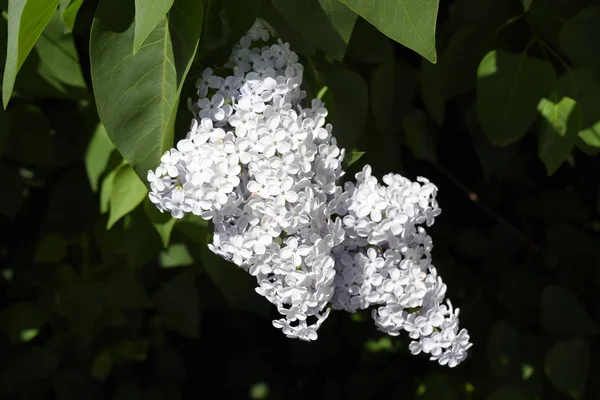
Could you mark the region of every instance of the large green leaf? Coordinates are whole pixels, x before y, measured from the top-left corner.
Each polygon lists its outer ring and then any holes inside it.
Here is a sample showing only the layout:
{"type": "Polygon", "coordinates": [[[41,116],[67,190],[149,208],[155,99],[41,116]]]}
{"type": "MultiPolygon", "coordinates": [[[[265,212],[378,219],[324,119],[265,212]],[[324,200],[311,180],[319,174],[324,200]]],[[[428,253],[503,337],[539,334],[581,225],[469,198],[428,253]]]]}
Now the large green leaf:
{"type": "Polygon", "coordinates": [[[521,138],[533,123],[538,115],[537,107],[542,97],[550,93],[555,83],[556,75],[554,70],[549,62],[528,57],[524,54],[518,55],[499,50],[494,50],[487,54],[481,62],[477,74],[478,78],[477,87],[477,110],[484,133],[494,145],[507,145],[521,138]]]}
{"type": "Polygon", "coordinates": [[[130,212],[142,202],[146,195],[147,189],[140,180],[131,166],[127,164],[121,166],[116,172],[113,179],[112,188],[110,195],[110,208],[109,217],[106,229],[110,229],[117,221],[130,212]]]}
{"type": "Polygon", "coordinates": [[[60,0],[10,0],[8,10],[8,25],[7,54],[4,72],[4,77],[2,85],[2,96],[5,109],[11,97],[17,74],[22,65],[58,6],[60,0]]]}
{"type": "Polygon", "coordinates": [[[340,0],[345,4],[372,24],[389,37],[415,51],[434,64],[437,60],[435,41],[436,22],[439,3],[439,0],[382,0],[378,1],[370,0],[340,0]]]}
{"type": "Polygon", "coordinates": [[[566,73],[559,79],[556,89],[558,96],[572,98],[576,100],[582,114],[581,129],[578,136],[589,146],[600,148],[600,107],[597,106],[600,104],[600,86],[591,67],[583,67],[566,73]]]}
{"type": "Polygon", "coordinates": [[[271,0],[275,7],[290,25],[304,35],[316,46],[322,49],[331,57],[337,60],[343,60],[357,15],[337,0],[271,0]]]}
{"type": "Polygon", "coordinates": [[[540,158],[545,164],[548,174],[552,175],[569,156],[576,142],[581,125],[581,114],[576,101],[568,97],[564,97],[558,100],[558,96],[551,96],[550,99],[543,98],[538,107],[541,116],[543,117],[544,121],[541,125],[541,130],[538,142],[538,154],[540,158]]]}
{"type": "Polygon", "coordinates": [[[164,150],[172,147],[174,122],[181,89],[197,48],[202,22],[202,2],[198,0],[176,0],[167,17],[163,19],[150,34],[145,43],[134,56],[133,52],[134,30],[133,16],[134,8],[131,1],[101,0],[93,22],[90,43],[91,73],[100,118],[113,142],[124,157],[134,168],[137,174],[144,179],[148,170],[156,166],[164,150]]]}
{"type": "Polygon", "coordinates": [[[165,17],[170,8],[172,7],[174,0],[135,0],[135,33],[133,47],[133,53],[136,54],[138,52],[142,45],[157,26],[165,17]]]}
{"type": "Polygon", "coordinates": [[[580,339],[575,339],[570,341],[555,344],[546,355],[545,366],[545,373],[549,380],[563,393],[573,399],[577,400],[585,398],[585,390],[590,364],[590,351],[588,343],[580,339]]]}

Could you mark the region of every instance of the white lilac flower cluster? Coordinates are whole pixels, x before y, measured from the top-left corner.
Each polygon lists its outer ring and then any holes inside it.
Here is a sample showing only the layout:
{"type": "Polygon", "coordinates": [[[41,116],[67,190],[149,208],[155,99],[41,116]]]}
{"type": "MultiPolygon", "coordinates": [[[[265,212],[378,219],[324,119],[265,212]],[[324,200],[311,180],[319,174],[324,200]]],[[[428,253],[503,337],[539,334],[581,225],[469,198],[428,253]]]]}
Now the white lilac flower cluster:
{"type": "Polygon", "coordinates": [[[159,210],[179,219],[190,212],[214,223],[214,234],[210,250],[242,268],[258,280],[257,292],[276,306],[282,317],[272,323],[289,337],[315,341],[319,328],[333,308],[353,312],[371,307],[376,326],[392,336],[404,329],[414,341],[408,346],[413,354],[427,353],[441,364],[453,367],[465,359],[470,344],[467,332],[458,328],[459,310],[444,302],[446,287],[431,264],[432,242],[422,225],[430,226],[440,211],[435,200],[437,188],[423,177],[413,182],[399,175],[387,174],[380,185],[367,165],[356,177],[357,183],[346,182],[343,188],[337,184],[343,175],[344,150],[337,146],[330,124],[326,124],[327,108],[316,98],[306,109],[299,104],[307,95],[301,88],[303,67],[288,44],[276,39],[273,30],[263,21],[258,20],[236,46],[225,68],[229,76],[221,77],[208,67],[197,82],[199,101],[189,104],[194,116],[188,136],[162,157],[158,168],[148,173],[151,190],[149,197],[159,210]]]}

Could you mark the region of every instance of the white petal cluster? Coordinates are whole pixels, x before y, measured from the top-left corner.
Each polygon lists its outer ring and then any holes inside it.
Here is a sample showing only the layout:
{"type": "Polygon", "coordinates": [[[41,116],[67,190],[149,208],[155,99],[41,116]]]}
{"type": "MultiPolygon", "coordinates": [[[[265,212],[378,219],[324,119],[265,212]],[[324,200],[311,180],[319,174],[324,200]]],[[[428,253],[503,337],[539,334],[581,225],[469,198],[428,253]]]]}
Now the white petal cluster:
{"type": "Polygon", "coordinates": [[[454,311],[449,303],[442,305],[446,288],[431,264],[432,241],[421,225],[431,225],[440,211],[435,201],[436,187],[423,178],[414,183],[398,175],[386,175],[381,186],[367,165],[356,177],[358,183],[347,182],[343,188],[338,184],[343,174],[344,150],[337,147],[330,123],[326,125],[327,110],[322,102],[315,99],[305,109],[299,104],[307,95],[301,88],[303,67],[287,43],[275,39],[273,29],[259,19],[234,48],[231,58],[219,74],[208,67],[197,82],[199,101],[189,104],[194,117],[188,136],[163,156],[157,169],[148,173],[151,190],[149,197],[159,210],[179,219],[190,212],[214,223],[214,234],[210,249],[256,277],[258,284],[256,291],[276,306],[282,317],[272,323],[289,337],[315,341],[318,330],[332,308],[353,312],[374,306],[373,317],[378,328],[392,335],[404,330],[415,340],[409,347],[413,353],[425,352],[441,363],[453,367],[465,358],[470,345],[467,331],[458,331],[458,309],[454,311]]]}

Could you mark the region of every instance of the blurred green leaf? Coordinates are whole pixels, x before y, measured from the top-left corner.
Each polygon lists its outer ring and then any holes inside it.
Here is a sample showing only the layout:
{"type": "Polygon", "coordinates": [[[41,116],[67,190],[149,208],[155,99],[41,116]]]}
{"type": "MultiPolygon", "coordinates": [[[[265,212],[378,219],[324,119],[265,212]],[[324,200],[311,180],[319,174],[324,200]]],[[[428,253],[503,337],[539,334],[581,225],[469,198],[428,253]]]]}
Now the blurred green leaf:
{"type": "Polygon", "coordinates": [[[550,349],[546,356],[545,367],[545,373],[549,380],[564,394],[573,399],[579,400],[585,398],[585,391],[590,365],[590,358],[589,347],[586,341],[575,339],[570,341],[557,343],[550,349]]]}
{"type": "MultiPolygon", "coordinates": [[[[474,24],[464,26],[451,36],[440,59],[441,87],[443,94],[443,98],[450,99],[470,91],[476,87],[477,79],[477,72],[480,62],[485,55],[491,48],[495,34],[495,27],[491,27],[487,25],[474,24]]],[[[440,83],[435,81],[432,83],[423,82],[423,85],[439,85],[440,83]]],[[[440,88],[433,88],[429,91],[440,90],[440,88]]]]}
{"type": "MultiPolygon", "coordinates": [[[[81,69],[78,55],[72,34],[64,32],[64,26],[60,18],[60,14],[57,10],[52,16],[37,42],[35,47],[40,58],[41,62],[39,70],[40,74],[50,80],[54,79],[67,86],[84,90],[86,89],[86,84],[81,69]]],[[[66,92],[69,89],[57,86],[66,92]]]]}
{"type": "Polygon", "coordinates": [[[585,67],[570,71],[561,76],[557,84],[556,89],[558,96],[573,98],[577,103],[582,113],[581,130],[578,136],[589,146],[600,148],[600,108],[596,105],[600,103],[600,85],[592,69],[588,67],[585,67]]]}
{"type": "Polygon", "coordinates": [[[341,61],[344,56],[357,15],[337,0],[271,0],[274,6],[290,25],[307,38],[316,46],[324,50],[326,54],[336,60],[341,61]]]}
{"type": "Polygon", "coordinates": [[[117,172],[120,167],[118,167],[108,173],[104,178],[100,187],[100,212],[105,213],[109,211],[110,199],[112,194],[113,188],[114,178],[117,172]]]}
{"type": "Polygon", "coordinates": [[[543,119],[540,130],[538,153],[540,158],[545,164],[548,174],[552,175],[568,157],[576,143],[581,126],[581,113],[577,105],[576,101],[568,97],[564,97],[560,99],[554,94],[550,99],[543,98],[538,105],[538,109],[543,119]]]}
{"type": "Polygon", "coordinates": [[[124,3],[118,0],[101,0],[92,27],[90,42],[91,73],[100,118],[113,142],[127,161],[132,165],[138,175],[144,180],[149,169],[155,168],[164,151],[172,146],[175,117],[182,86],[195,54],[200,35],[202,16],[202,2],[198,0],[176,0],[167,18],[162,19],[146,40],[148,44],[136,54],[132,54],[134,35],[133,8],[129,2],[124,3]]]}
{"type": "Polygon", "coordinates": [[[133,169],[130,165],[122,165],[116,172],[113,181],[112,189],[110,195],[110,211],[107,226],[108,230],[120,219],[139,205],[143,200],[147,193],[147,189],[138,177],[133,169]]]}
{"type": "Polygon", "coordinates": [[[59,295],[58,301],[66,319],[70,322],[74,331],[82,337],[86,342],[90,342],[94,329],[95,323],[102,313],[105,303],[105,294],[102,286],[99,282],[89,281],[76,274],[70,266],[63,265],[58,267],[58,272],[60,280],[59,295]]]}
{"type": "Polygon", "coordinates": [[[360,159],[365,153],[366,152],[356,151],[352,151],[346,155],[346,159],[345,160],[348,168],[349,167],[351,166],[360,159]]]}
{"type": "Polygon", "coordinates": [[[113,367],[111,352],[107,350],[103,350],[95,359],[91,367],[91,375],[95,378],[100,380],[104,380],[108,376],[111,371],[113,367]]]}
{"type": "Polygon", "coordinates": [[[144,201],[144,209],[149,218],[160,237],[164,247],[166,249],[169,245],[171,233],[178,219],[173,218],[169,212],[164,213],[160,212],[152,202],[147,198],[144,201]]]}
{"type": "Polygon", "coordinates": [[[173,244],[161,252],[159,262],[162,268],[167,268],[180,267],[192,265],[194,261],[189,252],[184,244],[173,244]]]}
{"type": "Polygon", "coordinates": [[[197,338],[199,331],[200,315],[198,294],[195,282],[195,277],[192,269],[187,269],[168,282],[164,284],[154,296],[153,301],[156,306],[159,313],[162,317],[167,327],[189,337],[197,338]]]}
{"type": "Polygon", "coordinates": [[[487,344],[487,353],[490,365],[492,370],[495,375],[505,381],[518,381],[520,377],[520,371],[517,356],[517,347],[518,331],[506,321],[499,321],[493,327],[490,332],[487,344]]]}
{"type": "Polygon", "coordinates": [[[561,338],[569,338],[577,336],[586,336],[596,333],[597,329],[593,321],[578,300],[575,295],[566,289],[558,286],[549,286],[544,289],[541,298],[541,325],[547,332],[556,337],[561,338]]]}
{"type": "Polygon", "coordinates": [[[432,63],[437,61],[435,41],[435,31],[439,0],[391,0],[375,4],[372,0],[340,0],[346,5],[368,21],[389,37],[420,54],[432,63]]]}
{"type": "Polygon", "coordinates": [[[54,234],[50,234],[43,237],[42,239],[36,248],[34,255],[35,262],[46,263],[51,263],[56,262],[62,259],[67,255],[67,251],[66,246],[63,239],[58,235],[54,234]]]}
{"type": "Polygon", "coordinates": [[[67,28],[72,31],[74,27],[75,22],[78,12],[80,8],[83,3],[83,0],[61,0],[59,8],[62,14],[62,18],[67,28]]]}
{"type": "Polygon", "coordinates": [[[431,374],[427,376],[419,388],[416,399],[427,400],[457,400],[458,398],[454,387],[449,377],[440,373],[436,374],[431,374]]]}
{"type": "Polygon", "coordinates": [[[11,344],[15,345],[23,342],[27,342],[34,338],[37,334],[46,320],[44,313],[37,309],[34,304],[26,302],[15,302],[0,313],[0,327],[5,331],[9,338],[11,344]]]}
{"type": "Polygon", "coordinates": [[[165,18],[167,13],[173,5],[174,0],[135,0],[135,33],[133,45],[133,54],[135,55],[139,50],[148,37],[155,29],[160,22],[165,18]]]}
{"type": "Polygon", "coordinates": [[[59,4],[60,0],[11,0],[9,4],[8,13],[8,31],[7,54],[2,87],[3,107],[6,108],[11,96],[17,75],[21,67],[59,4]]]}
{"type": "Polygon", "coordinates": [[[111,154],[115,148],[114,145],[108,136],[103,125],[100,123],[95,130],[87,148],[85,156],[85,164],[88,177],[93,191],[96,192],[98,188],[99,179],[104,172],[108,164],[111,154]]]}
{"type": "Polygon", "coordinates": [[[526,11],[527,12],[531,6],[533,0],[521,0],[523,7],[524,11],[526,11]]]}
{"type": "Polygon", "coordinates": [[[484,133],[493,144],[503,146],[511,143],[522,137],[537,118],[537,106],[541,98],[549,94],[554,86],[556,75],[552,65],[547,61],[528,57],[524,54],[518,55],[499,50],[494,50],[486,55],[481,62],[477,73],[478,77],[477,88],[477,110],[484,133]]]}

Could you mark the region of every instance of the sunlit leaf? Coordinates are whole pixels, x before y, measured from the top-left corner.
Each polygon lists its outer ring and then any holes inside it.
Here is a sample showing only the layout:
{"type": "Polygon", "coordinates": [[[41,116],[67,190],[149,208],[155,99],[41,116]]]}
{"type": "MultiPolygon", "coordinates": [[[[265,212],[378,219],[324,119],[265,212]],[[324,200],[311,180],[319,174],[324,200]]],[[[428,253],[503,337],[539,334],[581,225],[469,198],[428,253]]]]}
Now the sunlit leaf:
{"type": "Polygon", "coordinates": [[[539,138],[538,155],[545,165],[549,175],[552,175],[569,156],[576,142],[581,126],[581,113],[575,101],[567,96],[559,100],[557,96],[551,96],[550,99],[543,98],[538,106],[539,111],[544,120],[542,124],[539,138]]]}
{"type": "Polygon", "coordinates": [[[538,115],[537,106],[541,98],[549,94],[554,86],[556,75],[552,65],[547,61],[529,57],[524,54],[513,54],[499,50],[494,50],[486,55],[479,65],[477,88],[477,110],[484,133],[494,145],[507,145],[521,138],[533,123],[538,115]]]}
{"type": "Polygon", "coordinates": [[[151,201],[147,197],[144,203],[144,209],[155,228],[160,237],[164,247],[167,248],[169,244],[171,233],[177,221],[175,218],[173,218],[169,212],[161,213],[151,201]]]}
{"type": "Polygon", "coordinates": [[[79,10],[82,4],[83,4],[83,0],[61,0],[59,7],[59,9],[62,14],[62,18],[66,26],[72,31],[74,27],[75,21],[79,10]]]}
{"type": "Polygon", "coordinates": [[[114,149],[114,145],[108,136],[103,125],[99,123],[89,143],[85,156],[85,164],[88,177],[93,191],[96,192],[98,189],[99,179],[104,172],[108,164],[111,154],[114,149]]]}
{"type": "Polygon", "coordinates": [[[109,217],[106,229],[110,229],[118,220],[131,211],[141,203],[147,194],[147,189],[138,177],[133,169],[130,165],[122,165],[116,172],[113,180],[112,189],[110,195],[110,208],[109,217]]]}

